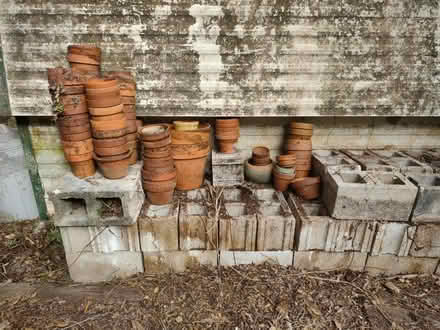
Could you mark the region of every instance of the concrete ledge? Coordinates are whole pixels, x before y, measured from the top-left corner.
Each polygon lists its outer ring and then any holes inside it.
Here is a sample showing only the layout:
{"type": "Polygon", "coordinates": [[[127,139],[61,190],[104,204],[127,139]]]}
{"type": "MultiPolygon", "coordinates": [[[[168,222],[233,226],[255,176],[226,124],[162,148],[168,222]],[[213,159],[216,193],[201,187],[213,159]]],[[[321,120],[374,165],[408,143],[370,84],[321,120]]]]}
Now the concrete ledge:
{"type": "Polygon", "coordinates": [[[421,257],[440,258],[440,225],[418,225],[415,232],[412,237],[413,240],[412,245],[410,252],[409,251],[410,256],[421,257]]]}
{"type": "Polygon", "coordinates": [[[373,256],[378,255],[385,255],[408,256],[409,251],[416,232],[416,228],[407,224],[403,223],[396,223],[390,222],[388,223],[381,223],[377,225],[377,231],[374,243],[372,249],[371,253],[373,256]]]}
{"type": "Polygon", "coordinates": [[[336,253],[332,253],[321,251],[296,251],[294,258],[294,268],[310,271],[325,271],[349,269],[353,271],[363,271],[367,258],[367,253],[352,252],[336,253]]]}
{"type": "Polygon", "coordinates": [[[144,264],[146,273],[157,273],[178,272],[182,272],[191,269],[198,269],[201,265],[212,266],[217,266],[217,251],[200,251],[193,250],[189,251],[172,251],[153,253],[143,253],[144,264]]]}
{"type": "Polygon", "coordinates": [[[438,263],[438,259],[426,258],[404,257],[400,257],[388,255],[383,255],[381,256],[369,256],[366,263],[365,270],[369,273],[373,275],[384,274],[388,275],[409,274],[432,274],[436,269],[438,263]]]}
{"type": "Polygon", "coordinates": [[[94,282],[109,281],[115,278],[125,278],[144,271],[141,252],[136,252],[116,251],[118,252],[106,253],[101,253],[85,252],[81,254],[79,253],[66,253],[66,259],[69,266],[69,271],[71,279],[76,282],[94,282]]]}
{"type": "Polygon", "coordinates": [[[417,223],[440,223],[440,175],[409,175],[409,179],[413,182],[418,186],[418,193],[415,207],[413,213],[412,218],[412,222],[417,223]]]}
{"type": "Polygon", "coordinates": [[[225,266],[230,266],[246,264],[261,264],[266,262],[286,266],[291,266],[293,258],[293,251],[228,251],[224,251],[223,249],[220,253],[220,265],[225,266]]]}

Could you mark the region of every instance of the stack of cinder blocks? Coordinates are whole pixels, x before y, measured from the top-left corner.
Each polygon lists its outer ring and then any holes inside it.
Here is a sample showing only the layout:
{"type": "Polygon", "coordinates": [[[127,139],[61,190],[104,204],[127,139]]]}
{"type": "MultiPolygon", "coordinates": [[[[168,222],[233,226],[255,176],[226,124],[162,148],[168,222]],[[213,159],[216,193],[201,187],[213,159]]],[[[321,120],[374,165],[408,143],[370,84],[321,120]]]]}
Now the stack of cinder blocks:
{"type": "Polygon", "coordinates": [[[142,190],[139,165],[130,166],[128,177],[120,180],[107,180],[98,173],[93,177],[86,180],[79,179],[69,173],[65,175],[58,188],[49,194],[55,208],[55,225],[59,227],[61,233],[70,275],[74,281],[85,282],[105,281],[117,277],[124,277],[143,271],[142,253],[140,247],[137,219],[144,202],[144,194],[142,190]]]}
{"type": "Polygon", "coordinates": [[[212,150],[212,157],[211,161],[212,167],[212,182],[214,186],[232,186],[241,185],[244,181],[244,157],[241,151],[237,149],[234,153],[226,154],[228,153],[221,153],[215,150],[212,150]]]}

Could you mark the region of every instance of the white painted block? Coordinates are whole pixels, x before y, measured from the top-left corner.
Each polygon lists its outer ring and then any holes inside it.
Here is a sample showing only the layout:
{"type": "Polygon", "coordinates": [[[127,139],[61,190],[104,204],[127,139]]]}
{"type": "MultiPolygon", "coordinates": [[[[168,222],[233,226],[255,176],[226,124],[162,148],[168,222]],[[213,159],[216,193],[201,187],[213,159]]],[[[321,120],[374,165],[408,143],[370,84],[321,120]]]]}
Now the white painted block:
{"type": "Polygon", "coordinates": [[[334,253],[320,251],[296,251],[294,258],[294,268],[310,271],[328,271],[349,269],[353,271],[363,271],[367,258],[367,253],[352,252],[334,253]]]}
{"type": "Polygon", "coordinates": [[[369,256],[364,270],[373,275],[382,274],[390,275],[407,274],[432,274],[436,269],[438,263],[438,259],[428,258],[404,257],[400,257],[392,255],[383,255],[379,256],[369,256]]]}

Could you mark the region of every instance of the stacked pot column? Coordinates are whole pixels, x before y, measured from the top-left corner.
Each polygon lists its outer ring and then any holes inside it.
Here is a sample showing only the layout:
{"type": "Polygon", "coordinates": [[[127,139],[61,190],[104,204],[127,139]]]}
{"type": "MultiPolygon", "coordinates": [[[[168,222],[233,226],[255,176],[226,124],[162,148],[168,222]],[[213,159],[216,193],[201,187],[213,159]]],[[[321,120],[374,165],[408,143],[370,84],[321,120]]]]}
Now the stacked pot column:
{"type": "Polygon", "coordinates": [[[171,138],[172,142],[171,149],[177,172],[177,180],[176,189],[185,191],[199,188],[204,183],[205,171],[207,162],[207,158],[210,151],[210,140],[211,128],[208,123],[202,123],[198,124],[193,127],[190,125],[182,125],[182,123],[178,123],[178,128],[174,125],[171,130],[171,138]]]}
{"type": "Polygon", "coordinates": [[[87,100],[91,117],[91,122],[93,138],[93,142],[95,149],[94,157],[104,177],[111,179],[118,179],[124,177],[128,174],[129,159],[131,154],[126,136],[127,126],[126,120],[121,101],[119,86],[115,79],[106,79],[95,78],[87,80],[87,100]]]}
{"type": "Polygon", "coordinates": [[[70,164],[74,175],[80,178],[84,178],[95,174],[95,168],[93,160],[93,146],[85,93],[84,80],[81,76],[63,68],[57,68],[53,69],[48,69],[48,74],[49,88],[57,116],[57,125],[59,129],[65,157],[70,164]]]}
{"type": "Polygon", "coordinates": [[[138,159],[138,146],[137,133],[139,126],[136,121],[136,85],[135,80],[131,73],[127,71],[115,71],[113,72],[109,72],[106,77],[115,79],[118,81],[120,89],[121,101],[123,105],[123,111],[125,114],[127,122],[127,138],[130,150],[133,151],[131,155],[129,163],[131,165],[136,163],[138,159]]]}
{"type": "Polygon", "coordinates": [[[219,148],[220,153],[234,153],[235,149],[234,145],[237,143],[240,135],[239,119],[216,119],[216,138],[218,142],[219,148]]]}
{"type": "Polygon", "coordinates": [[[313,134],[313,125],[304,123],[291,122],[289,126],[286,147],[288,154],[294,154],[296,157],[296,173],[295,177],[298,178],[307,177],[310,171],[312,162],[312,143],[311,139],[313,134]]]}
{"type": "Polygon", "coordinates": [[[68,52],[67,59],[69,62],[73,71],[88,75],[97,77],[100,73],[101,51],[99,47],[88,45],[69,45],[68,48],[68,52]]]}
{"type": "Polygon", "coordinates": [[[277,163],[273,169],[273,183],[276,190],[282,192],[286,191],[288,189],[289,185],[295,177],[295,172],[296,156],[293,154],[289,154],[287,155],[281,155],[277,157],[277,163]]]}
{"type": "Polygon", "coordinates": [[[159,205],[168,204],[172,202],[174,190],[176,186],[176,178],[177,174],[173,159],[171,156],[171,140],[169,126],[165,124],[159,124],[157,125],[149,125],[145,126],[140,129],[140,136],[142,140],[144,153],[143,154],[143,166],[142,170],[143,186],[148,198],[152,204],[159,205]]]}

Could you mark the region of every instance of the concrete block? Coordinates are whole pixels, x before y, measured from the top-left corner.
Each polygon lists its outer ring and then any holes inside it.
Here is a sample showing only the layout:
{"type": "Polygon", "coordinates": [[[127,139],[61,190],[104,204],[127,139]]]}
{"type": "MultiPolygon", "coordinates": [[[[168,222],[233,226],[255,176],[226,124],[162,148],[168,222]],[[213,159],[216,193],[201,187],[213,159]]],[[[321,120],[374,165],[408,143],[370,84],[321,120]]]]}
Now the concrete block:
{"type": "Polygon", "coordinates": [[[139,233],[137,224],[127,226],[112,226],[100,227],[96,226],[70,227],[60,227],[60,230],[63,242],[64,249],[66,253],[88,252],[99,253],[111,253],[121,251],[127,251],[136,252],[140,251],[139,233]]]}
{"type": "Polygon", "coordinates": [[[413,241],[409,255],[416,257],[423,257],[440,258],[440,225],[435,225],[429,224],[427,225],[418,225],[414,236],[412,236],[413,241]]]}
{"type": "Polygon", "coordinates": [[[179,235],[178,228],[179,202],[176,198],[172,204],[162,205],[152,205],[147,201],[141,214],[138,220],[140,241],[142,251],[147,252],[173,251],[178,250],[179,235]]]}
{"type": "Polygon", "coordinates": [[[212,154],[212,158],[211,162],[212,166],[212,176],[213,186],[233,186],[242,184],[244,181],[244,157],[241,151],[239,149],[234,153],[229,154],[221,153],[213,149],[212,154]]]}
{"type": "Polygon", "coordinates": [[[418,189],[406,178],[401,173],[369,172],[356,171],[346,172],[341,171],[333,173],[329,172],[329,193],[328,198],[324,201],[331,216],[337,219],[359,220],[408,221],[415,201],[418,189]]]}
{"type": "Polygon", "coordinates": [[[179,215],[179,232],[180,242],[179,244],[180,250],[212,250],[217,248],[218,244],[218,222],[215,218],[213,213],[208,210],[206,203],[200,202],[181,202],[181,205],[179,215]]]}
{"type": "Polygon", "coordinates": [[[293,258],[293,251],[231,251],[225,251],[221,250],[220,253],[220,265],[225,266],[232,266],[246,264],[257,264],[270,263],[285,266],[291,266],[293,258]]]}
{"type": "Polygon", "coordinates": [[[417,185],[419,190],[418,191],[416,202],[412,216],[412,222],[417,223],[440,223],[440,175],[409,175],[409,179],[417,185]]]}
{"type": "Polygon", "coordinates": [[[379,256],[369,256],[364,270],[373,275],[383,274],[393,276],[391,275],[408,274],[430,274],[434,273],[438,263],[438,259],[428,258],[402,257],[395,256],[391,255],[383,255],[379,256]]]}
{"type": "Polygon", "coordinates": [[[58,187],[54,191],[49,192],[49,196],[54,205],[55,211],[55,226],[102,226],[107,225],[112,226],[129,225],[135,223],[142,207],[145,197],[141,183],[141,174],[140,170],[141,164],[130,166],[127,177],[117,180],[110,180],[105,178],[98,172],[92,177],[83,180],[75,177],[72,173],[67,173],[64,177],[60,179],[58,187]],[[115,201],[119,203],[118,214],[106,216],[106,210],[110,201],[115,201]]]}
{"type": "Polygon", "coordinates": [[[377,225],[377,230],[375,240],[372,249],[371,255],[385,255],[408,256],[411,245],[417,227],[402,223],[396,223],[392,222],[390,223],[381,223],[377,225]]]}
{"type": "Polygon", "coordinates": [[[396,150],[372,150],[372,152],[390,164],[394,167],[398,169],[404,174],[432,174],[433,172],[432,168],[421,162],[416,159],[396,150]]]}
{"type": "Polygon", "coordinates": [[[341,149],[341,151],[361,165],[362,170],[369,170],[378,171],[391,172],[395,169],[390,163],[385,161],[375,154],[368,150],[341,149]]]}
{"type": "Polygon", "coordinates": [[[365,253],[354,252],[334,253],[319,251],[296,251],[294,257],[294,268],[310,271],[325,271],[349,269],[353,271],[363,271],[367,258],[367,254],[365,253]]]}
{"type": "Polygon", "coordinates": [[[209,251],[191,250],[187,251],[178,251],[156,252],[151,253],[145,252],[143,254],[144,264],[146,273],[157,273],[178,272],[182,272],[188,270],[200,268],[200,266],[217,266],[217,262],[218,258],[217,251],[213,250],[209,251]]]}
{"type": "Polygon", "coordinates": [[[219,231],[220,249],[225,250],[231,250],[254,251],[256,247],[257,219],[256,214],[257,210],[250,208],[250,203],[232,202],[224,202],[224,214],[221,214],[219,231]]]}
{"type": "Polygon", "coordinates": [[[402,152],[407,155],[432,168],[434,172],[438,173],[440,169],[440,153],[439,153],[434,149],[406,149],[404,150],[399,150],[402,152]]]}
{"type": "Polygon", "coordinates": [[[93,282],[109,281],[115,278],[125,278],[144,271],[143,265],[142,252],[120,251],[109,253],[100,253],[88,252],[66,253],[66,260],[69,267],[69,271],[71,279],[76,282],[84,282],[88,283],[93,282]]]}

